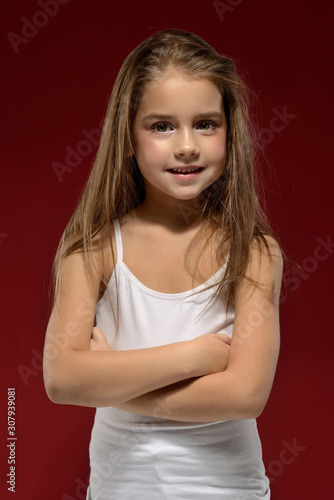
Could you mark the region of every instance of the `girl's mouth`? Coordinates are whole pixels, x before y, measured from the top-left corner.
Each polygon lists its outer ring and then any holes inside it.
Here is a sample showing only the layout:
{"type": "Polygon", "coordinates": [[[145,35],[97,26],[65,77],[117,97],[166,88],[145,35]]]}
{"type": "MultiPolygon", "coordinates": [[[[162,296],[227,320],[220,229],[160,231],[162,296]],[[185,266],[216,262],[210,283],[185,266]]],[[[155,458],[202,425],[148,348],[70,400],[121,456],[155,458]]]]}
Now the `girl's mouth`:
{"type": "Polygon", "coordinates": [[[193,168],[175,168],[167,169],[167,171],[175,177],[181,179],[190,179],[188,180],[195,178],[203,169],[203,167],[195,167],[193,168]]]}

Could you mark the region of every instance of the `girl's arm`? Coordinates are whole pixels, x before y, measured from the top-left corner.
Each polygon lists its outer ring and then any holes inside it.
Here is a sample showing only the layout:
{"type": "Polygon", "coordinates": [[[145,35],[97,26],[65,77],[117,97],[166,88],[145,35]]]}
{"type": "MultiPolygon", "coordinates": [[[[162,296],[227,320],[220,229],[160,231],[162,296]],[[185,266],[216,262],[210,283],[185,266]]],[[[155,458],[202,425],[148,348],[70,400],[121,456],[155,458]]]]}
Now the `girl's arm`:
{"type": "Polygon", "coordinates": [[[274,377],[279,351],[279,298],[283,263],[279,248],[274,240],[267,238],[274,261],[271,267],[269,256],[261,253],[255,245],[252,249],[250,263],[245,275],[263,284],[259,288],[255,288],[245,279],[236,297],[235,310],[235,321],[227,367],[225,371],[171,385],[141,396],[118,406],[122,409],[159,418],[183,421],[191,421],[206,422],[224,420],[256,418],[262,412],[270,393],[274,377]]]}
{"type": "MultiPolygon", "coordinates": [[[[60,275],[60,286],[46,332],[43,369],[46,391],[51,400],[57,403],[82,405],[95,407],[116,405],[157,389],[191,377],[195,377],[225,369],[229,350],[226,335],[214,334],[204,335],[192,341],[181,342],[155,348],[126,351],[118,351],[98,352],[90,349],[91,332],[93,328],[99,288],[99,279],[96,271],[89,272],[85,265],[83,252],[72,254],[64,259],[60,275]]],[[[94,251],[94,261],[97,268],[102,269],[102,253],[94,251]]]]}

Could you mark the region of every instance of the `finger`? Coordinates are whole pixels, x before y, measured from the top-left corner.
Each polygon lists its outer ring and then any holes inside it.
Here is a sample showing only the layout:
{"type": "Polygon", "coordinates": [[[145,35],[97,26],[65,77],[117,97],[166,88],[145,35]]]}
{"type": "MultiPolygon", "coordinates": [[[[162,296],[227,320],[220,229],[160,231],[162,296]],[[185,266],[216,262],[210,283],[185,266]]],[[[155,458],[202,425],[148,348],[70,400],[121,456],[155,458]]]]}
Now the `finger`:
{"type": "Polygon", "coordinates": [[[90,342],[90,350],[93,350],[97,348],[98,347],[98,343],[93,339],[91,339],[90,342]]]}
{"type": "Polygon", "coordinates": [[[230,345],[231,343],[231,339],[229,335],[225,334],[216,334],[220,340],[221,340],[227,344],[230,345]]]}
{"type": "Polygon", "coordinates": [[[90,341],[90,350],[108,351],[112,351],[113,350],[111,346],[110,346],[106,337],[104,333],[101,328],[97,327],[93,327],[92,335],[90,341]]]}
{"type": "Polygon", "coordinates": [[[92,339],[98,343],[108,342],[107,341],[107,340],[104,333],[101,328],[96,326],[97,327],[93,327],[92,335],[92,339]]]}

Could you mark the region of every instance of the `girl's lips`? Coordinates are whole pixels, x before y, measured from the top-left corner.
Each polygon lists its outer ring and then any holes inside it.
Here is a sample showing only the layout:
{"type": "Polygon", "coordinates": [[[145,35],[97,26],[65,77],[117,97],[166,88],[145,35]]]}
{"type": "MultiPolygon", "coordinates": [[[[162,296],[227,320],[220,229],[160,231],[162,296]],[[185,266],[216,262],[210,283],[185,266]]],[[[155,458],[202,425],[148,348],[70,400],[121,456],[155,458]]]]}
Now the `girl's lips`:
{"type": "Polygon", "coordinates": [[[178,179],[185,180],[190,180],[198,176],[203,169],[202,167],[189,167],[187,168],[181,168],[167,169],[168,172],[174,177],[178,179]]]}

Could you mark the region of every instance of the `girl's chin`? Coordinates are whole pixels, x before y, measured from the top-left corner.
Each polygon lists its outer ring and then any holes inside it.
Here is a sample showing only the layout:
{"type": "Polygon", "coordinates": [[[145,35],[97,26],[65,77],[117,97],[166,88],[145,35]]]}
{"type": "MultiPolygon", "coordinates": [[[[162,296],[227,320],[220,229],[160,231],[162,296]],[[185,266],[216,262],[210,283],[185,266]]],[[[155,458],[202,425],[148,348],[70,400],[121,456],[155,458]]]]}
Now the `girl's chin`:
{"type": "Polygon", "coordinates": [[[151,185],[146,184],[145,188],[146,192],[146,202],[150,201],[150,204],[156,204],[160,205],[164,204],[169,205],[177,205],[181,203],[191,205],[197,210],[201,208],[206,197],[204,192],[209,186],[200,187],[190,186],[184,186],[177,188],[166,189],[166,186],[163,186],[163,190],[151,185]]]}

